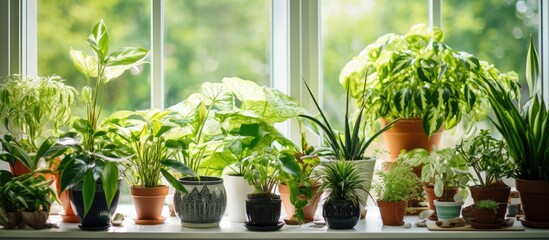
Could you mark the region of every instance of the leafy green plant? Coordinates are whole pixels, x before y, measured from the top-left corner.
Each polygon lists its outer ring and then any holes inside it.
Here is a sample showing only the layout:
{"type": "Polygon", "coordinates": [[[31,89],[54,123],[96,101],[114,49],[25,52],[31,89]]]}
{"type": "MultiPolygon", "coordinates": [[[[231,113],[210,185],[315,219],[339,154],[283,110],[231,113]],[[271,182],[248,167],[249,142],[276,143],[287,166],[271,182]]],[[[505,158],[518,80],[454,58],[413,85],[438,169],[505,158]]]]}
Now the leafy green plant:
{"type": "Polygon", "coordinates": [[[319,177],[321,184],[318,192],[321,193],[328,190],[327,200],[338,199],[343,199],[348,200],[355,204],[365,205],[366,201],[360,193],[362,191],[366,192],[370,195],[366,187],[367,181],[364,176],[364,173],[359,170],[356,165],[357,163],[353,161],[337,160],[322,164],[319,173],[319,177]]]}
{"type": "MultiPolygon", "coordinates": [[[[57,200],[57,194],[50,186],[53,180],[54,179],[46,179],[43,173],[51,173],[51,170],[47,169],[39,169],[39,170],[16,177],[12,177],[9,172],[2,170],[1,175],[2,175],[1,179],[2,185],[0,189],[1,196],[0,207],[5,209],[8,212],[27,212],[44,211],[49,212],[52,203],[57,200]]],[[[6,216],[1,216],[5,219],[6,216]]]]}
{"type": "Polygon", "coordinates": [[[500,203],[490,199],[483,199],[474,204],[477,209],[484,209],[493,210],[494,212],[497,211],[498,208],[500,203]]]}
{"type": "Polygon", "coordinates": [[[494,112],[494,117],[490,119],[507,143],[509,155],[515,160],[518,165],[514,172],[514,177],[520,179],[549,181],[549,139],[549,109],[539,92],[541,83],[541,78],[539,66],[539,59],[532,38],[531,38],[526,65],[527,66],[526,77],[528,88],[530,92],[528,101],[524,105],[520,106],[520,98],[518,81],[508,86],[499,82],[499,76],[495,75],[489,78],[485,78],[477,82],[484,90],[489,100],[494,112]]]}
{"type": "Polygon", "coordinates": [[[407,201],[415,198],[418,196],[418,192],[416,188],[419,182],[418,177],[413,173],[412,169],[409,165],[400,163],[393,166],[393,168],[386,172],[384,171],[378,171],[379,181],[374,184],[374,189],[376,192],[379,200],[391,202],[407,201]]]}
{"type": "Polygon", "coordinates": [[[456,146],[456,150],[465,160],[469,166],[473,169],[476,176],[475,182],[479,187],[486,188],[499,181],[504,177],[510,177],[513,173],[516,167],[515,163],[510,157],[506,145],[504,141],[493,138],[488,130],[481,130],[479,134],[470,139],[462,140],[459,145],[456,146]]]}
{"type": "Polygon", "coordinates": [[[71,49],[70,56],[77,70],[81,72],[86,79],[86,86],[82,88],[81,96],[86,108],[86,118],[76,118],[72,126],[80,135],[78,139],[64,139],[64,143],[73,147],[73,152],[65,156],[59,166],[62,191],[79,183],[83,184],[82,190],[84,207],[84,216],[86,216],[90,209],[95,196],[96,182],[101,181],[105,194],[106,202],[109,207],[115,196],[120,174],[119,163],[124,160],[117,155],[116,147],[107,136],[107,131],[100,128],[99,123],[100,118],[106,96],[108,82],[116,78],[129,69],[142,63],[150,51],[142,48],[126,47],[109,52],[109,32],[104,22],[100,20],[94,27],[86,42],[91,50],[91,56],[81,51],[71,49]]]}
{"type": "Polygon", "coordinates": [[[170,169],[184,174],[193,176],[195,174],[189,167],[174,159],[176,153],[167,147],[167,141],[172,138],[177,138],[178,134],[176,125],[169,125],[162,118],[171,113],[169,111],[146,110],[142,111],[120,111],[114,113],[104,122],[109,126],[113,141],[124,154],[133,156],[126,161],[122,163],[126,170],[124,174],[129,183],[133,186],[149,188],[156,187],[161,184],[161,176],[163,176],[173,187],[182,192],[187,192],[183,186],[169,171],[170,169]]]}
{"type": "MultiPolygon", "coordinates": [[[[8,76],[4,83],[0,84],[0,121],[9,134],[18,139],[20,147],[28,152],[36,152],[40,144],[48,137],[57,135],[58,128],[69,124],[71,116],[71,107],[75,101],[75,89],[64,84],[62,79],[58,76],[44,77],[36,77],[16,74],[8,76]]],[[[31,166],[25,165],[30,168],[31,166]]]]}
{"type": "Polygon", "coordinates": [[[10,135],[4,135],[0,140],[2,148],[0,151],[0,159],[9,163],[13,166],[17,160],[21,161],[23,164],[29,168],[29,170],[33,171],[39,168],[40,161],[43,160],[47,163],[60,156],[67,151],[68,147],[56,143],[57,138],[53,137],[50,137],[44,140],[41,145],[39,145],[36,152],[27,152],[23,145],[10,135]]]}
{"type": "Polygon", "coordinates": [[[483,106],[486,102],[486,97],[471,83],[489,74],[497,74],[501,76],[501,81],[508,81],[516,76],[512,73],[500,75],[497,69],[485,62],[479,60],[471,54],[454,50],[443,42],[443,32],[437,28],[431,28],[423,24],[419,24],[411,27],[405,35],[388,34],[379,38],[373,43],[367,46],[356,56],[345,65],[340,74],[339,82],[346,88],[350,90],[352,97],[367,105],[371,124],[379,118],[395,119],[402,118],[422,118],[424,131],[429,136],[443,125],[447,129],[453,128],[465,117],[472,119],[479,119],[484,113],[483,106]],[[368,75],[369,82],[365,82],[364,75],[368,75]]]}
{"type": "Polygon", "coordinates": [[[270,195],[274,194],[273,191],[280,181],[279,175],[282,168],[281,158],[292,157],[283,152],[279,152],[274,148],[265,148],[262,152],[257,151],[245,158],[240,162],[244,170],[244,177],[250,185],[254,187],[254,194],[265,195],[270,195]]]}
{"type": "MultiPolygon", "coordinates": [[[[430,153],[426,149],[417,148],[399,155],[396,162],[408,164],[413,167],[423,165],[420,180],[423,184],[434,186],[434,192],[437,197],[441,197],[445,200],[449,200],[447,196],[443,196],[444,189],[455,188],[465,189],[471,177],[467,163],[461,155],[457,154],[455,150],[451,148],[438,149],[430,153]]],[[[468,191],[460,191],[460,194],[464,194],[468,191]]]]}
{"type": "MultiPolygon", "coordinates": [[[[332,156],[339,160],[361,160],[365,158],[364,154],[368,147],[377,136],[391,128],[392,126],[398,119],[392,122],[372,135],[372,137],[368,138],[362,125],[364,112],[366,107],[366,102],[362,101],[357,112],[354,122],[350,119],[349,114],[350,109],[349,96],[350,91],[347,89],[345,112],[345,129],[342,135],[331,126],[317,101],[307,83],[305,81],[304,83],[320,115],[322,120],[321,120],[309,115],[301,114],[298,116],[307,119],[311,121],[322,130],[327,139],[325,139],[332,152],[332,156]]],[[[366,86],[366,78],[365,80],[364,87],[366,86]]]]}

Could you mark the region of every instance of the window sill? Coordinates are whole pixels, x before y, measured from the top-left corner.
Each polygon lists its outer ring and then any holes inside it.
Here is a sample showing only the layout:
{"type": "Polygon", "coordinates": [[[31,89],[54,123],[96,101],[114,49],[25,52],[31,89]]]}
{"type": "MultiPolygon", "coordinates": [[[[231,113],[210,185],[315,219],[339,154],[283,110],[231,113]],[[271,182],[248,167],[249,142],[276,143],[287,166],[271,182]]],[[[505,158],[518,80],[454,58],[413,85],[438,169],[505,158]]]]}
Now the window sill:
{"type": "MultiPolygon", "coordinates": [[[[413,224],[417,221],[417,216],[406,216],[405,221],[412,224],[411,228],[407,229],[400,227],[383,226],[377,207],[371,207],[368,212],[366,219],[359,222],[354,229],[346,230],[333,230],[323,226],[318,226],[311,223],[300,226],[293,226],[285,225],[281,230],[272,232],[255,232],[249,231],[240,223],[230,222],[227,217],[222,220],[219,227],[202,229],[196,229],[181,227],[179,219],[175,217],[168,217],[163,225],[135,225],[130,215],[127,216],[123,225],[119,227],[112,227],[105,231],[92,232],[79,230],[78,224],[62,223],[58,215],[51,215],[49,221],[57,224],[59,228],[36,230],[25,229],[17,230],[0,230],[0,238],[12,239],[17,238],[27,238],[31,239],[42,238],[67,239],[71,238],[88,239],[98,239],[102,238],[117,239],[202,239],[344,239],[362,239],[366,238],[381,239],[415,238],[419,239],[434,238],[467,238],[476,239],[483,238],[496,239],[507,239],[548,238],[549,230],[525,228],[525,231],[430,231],[424,227],[417,227],[413,224]]],[[[134,214],[133,205],[120,205],[118,211],[134,214]]],[[[521,226],[520,222],[515,222],[515,226],[521,226]]]]}

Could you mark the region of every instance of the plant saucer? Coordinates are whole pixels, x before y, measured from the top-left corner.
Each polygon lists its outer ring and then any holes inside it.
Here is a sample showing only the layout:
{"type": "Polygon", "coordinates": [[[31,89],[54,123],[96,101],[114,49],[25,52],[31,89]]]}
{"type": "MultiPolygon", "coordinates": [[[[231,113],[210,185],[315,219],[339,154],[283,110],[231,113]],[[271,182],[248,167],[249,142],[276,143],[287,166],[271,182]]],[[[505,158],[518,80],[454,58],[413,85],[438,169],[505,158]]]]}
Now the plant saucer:
{"type": "Polygon", "coordinates": [[[272,226],[256,226],[250,225],[247,223],[244,224],[244,225],[248,230],[253,231],[274,231],[279,230],[283,225],[284,227],[285,223],[281,221],[276,225],[272,226]]]}
{"type": "Polygon", "coordinates": [[[549,222],[540,222],[528,221],[523,217],[522,217],[519,219],[523,226],[534,228],[549,228],[549,222]]]}
{"type": "Polygon", "coordinates": [[[108,229],[111,225],[112,224],[108,224],[103,226],[84,226],[81,224],[78,225],[78,226],[81,230],[92,231],[99,231],[108,229]]]}
{"type": "Polygon", "coordinates": [[[504,222],[502,221],[497,221],[493,223],[479,223],[474,220],[474,219],[470,221],[471,228],[472,227],[476,229],[496,229],[501,228],[504,226],[504,222]]]}
{"type": "Polygon", "coordinates": [[[133,218],[135,224],[144,225],[155,225],[164,223],[164,222],[167,218],[163,216],[161,218],[153,219],[145,219],[133,218]]]}

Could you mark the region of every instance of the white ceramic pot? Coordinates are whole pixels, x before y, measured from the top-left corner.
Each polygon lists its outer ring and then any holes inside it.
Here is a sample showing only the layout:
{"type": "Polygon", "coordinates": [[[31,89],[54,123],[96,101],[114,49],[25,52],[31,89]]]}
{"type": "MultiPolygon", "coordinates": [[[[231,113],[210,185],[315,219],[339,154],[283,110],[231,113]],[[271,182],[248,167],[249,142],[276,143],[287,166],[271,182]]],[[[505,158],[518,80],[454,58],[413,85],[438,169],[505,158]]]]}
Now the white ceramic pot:
{"type": "MultiPolygon", "coordinates": [[[[377,158],[373,157],[369,158],[360,160],[355,160],[356,164],[357,162],[357,167],[359,167],[364,174],[367,181],[366,188],[369,192],[371,190],[371,186],[372,180],[374,174],[376,162],[377,162],[377,158]]],[[[366,214],[366,210],[365,205],[360,205],[361,220],[362,219],[364,219],[366,214]]],[[[360,194],[365,201],[367,202],[369,198],[369,197],[368,193],[364,191],[360,191],[360,194]]]]}
{"type": "Polygon", "coordinates": [[[247,195],[253,193],[254,188],[248,184],[244,177],[235,175],[225,174],[223,178],[224,178],[224,183],[227,195],[227,211],[230,221],[243,223],[246,222],[246,203],[247,195]]]}

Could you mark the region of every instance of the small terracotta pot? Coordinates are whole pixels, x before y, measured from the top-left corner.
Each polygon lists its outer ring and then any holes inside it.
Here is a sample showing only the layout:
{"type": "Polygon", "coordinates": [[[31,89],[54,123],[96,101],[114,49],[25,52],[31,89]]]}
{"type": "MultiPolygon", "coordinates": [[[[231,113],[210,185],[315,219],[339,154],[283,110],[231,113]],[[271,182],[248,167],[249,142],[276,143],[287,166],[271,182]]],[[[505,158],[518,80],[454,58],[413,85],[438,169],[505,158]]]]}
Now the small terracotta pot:
{"type": "MultiPolygon", "coordinates": [[[[441,137],[443,130],[443,126],[429,137],[428,138],[423,129],[422,120],[419,118],[412,119],[402,119],[397,122],[388,130],[382,133],[390,153],[390,161],[395,161],[402,149],[411,150],[417,148],[422,148],[428,150],[430,153],[433,149],[433,146],[440,146],[441,137]]],[[[383,126],[385,126],[391,122],[387,119],[381,118],[380,120],[383,126]]]]}
{"type": "Polygon", "coordinates": [[[43,211],[37,211],[35,212],[22,212],[22,217],[26,225],[27,225],[34,229],[42,229],[48,226],[47,221],[47,220],[49,216],[49,212],[43,211]]]}
{"type": "MultiPolygon", "coordinates": [[[[168,187],[164,185],[160,185],[162,186],[148,188],[140,187],[133,186],[130,188],[136,211],[137,217],[136,223],[143,224],[143,221],[137,221],[140,220],[156,220],[162,218],[162,210],[164,205],[165,199],[168,193],[168,187]]],[[[158,224],[163,222],[154,222],[158,224]]]]}
{"type": "MultiPolygon", "coordinates": [[[[431,220],[438,220],[438,217],[436,212],[436,208],[434,204],[434,200],[441,199],[435,195],[433,186],[424,186],[422,187],[426,194],[426,198],[428,202],[428,205],[430,209],[435,211],[435,213],[428,218],[431,220]]],[[[459,189],[457,188],[453,188],[451,189],[444,189],[443,192],[443,196],[446,196],[446,199],[453,199],[454,196],[458,193],[459,189]]]]}
{"type": "MultiPolygon", "coordinates": [[[[295,208],[292,204],[290,200],[290,190],[287,184],[279,184],[278,188],[283,205],[288,219],[296,220],[294,216],[295,214],[295,208]]],[[[304,216],[304,222],[306,223],[314,221],[314,216],[317,209],[320,196],[316,194],[318,186],[313,186],[312,193],[315,198],[311,200],[310,204],[303,208],[304,216]]],[[[302,194],[299,198],[303,199],[306,197],[302,194]]],[[[287,221],[288,223],[293,221],[287,221]]]]}
{"type": "Polygon", "coordinates": [[[510,193],[511,188],[507,186],[496,186],[487,188],[483,188],[472,186],[474,187],[470,187],[471,196],[475,203],[483,199],[491,199],[499,203],[499,206],[497,210],[496,217],[495,215],[496,220],[504,220],[505,216],[509,199],[510,193]]]}
{"type": "Polygon", "coordinates": [[[380,212],[383,224],[390,226],[399,226],[404,224],[404,217],[407,205],[407,201],[396,202],[392,202],[377,200],[377,202],[380,212]]]}
{"type": "Polygon", "coordinates": [[[473,204],[472,211],[473,217],[475,222],[478,223],[483,223],[487,224],[494,223],[496,220],[496,211],[495,211],[491,209],[479,209],[474,205],[473,204]]]}
{"type": "Polygon", "coordinates": [[[528,227],[545,228],[549,228],[549,205],[546,203],[549,198],[549,182],[543,181],[535,181],[519,179],[516,179],[516,187],[520,194],[521,201],[524,212],[524,221],[520,221],[523,225],[528,227]]]}
{"type": "Polygon", "coordinates": [[[14,165],[11,165],[10,163],[10,169],[12,173],[14,176],[15,177],[25,174],[29,173],[31,172],[29,168],[24,165],[20,160],[16,160],[14,165]]]}
{"type": "MultiPolygon", "coordinates": [[[[60,176],[57,174],[55,174],[56,188],[58,197],[61,203],[62,209],[63,207],[63,212],[60,212],[60,215],[63,222],[70,223],[80,223],[80,220],[74,211],[72,207],[72,205],[70,199],[69,191],[67,190],[60,192],[61,187],[60,184],[60,176]]],[[[56,168],[54,171],[57,172],[56,168]]]]}

